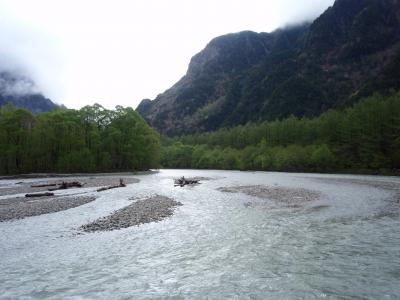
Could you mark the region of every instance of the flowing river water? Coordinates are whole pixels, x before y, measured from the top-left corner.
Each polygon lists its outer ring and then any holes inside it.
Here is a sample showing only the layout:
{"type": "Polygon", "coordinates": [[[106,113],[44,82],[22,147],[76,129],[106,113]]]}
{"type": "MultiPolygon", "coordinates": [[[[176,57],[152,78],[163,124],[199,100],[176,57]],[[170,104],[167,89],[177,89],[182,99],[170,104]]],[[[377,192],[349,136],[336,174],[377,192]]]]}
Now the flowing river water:
{"type": "MultiPolygon", "coordinates": [[[[97,193],[89,189],[85,191],[98,197],[95,201],[67,210],[0,223],[0,299],[321,299],[400,299],[400,179],[392,177],[222,171],[178,170],[162,170],[158,173],[147,175],[131,175],[141,181],[123,188],[97,193]],[[79,231],[79,227],[133,203],[137,199],[142,199],[155,194],[169,197],[184,204],[176,208],[173,215],[159,222],[149,223],[118,230],[89,233],[79,231]],[[318,193],[318,198],[300,204],[279,205],[279,201],[247,194],[241,191],[227,192],[223,188],[240,186],[265,186],[274,188],[303,189],[318,193]],[[189,177],[197,176],[204,177],[199,186],[174,187],[172,179],[182,176],[189,177]]],[[[0,185],[9,186],[21,180],[1,180],[0,185]]],[[[35,179],[23,179],[30,182],[35,179]]]]}

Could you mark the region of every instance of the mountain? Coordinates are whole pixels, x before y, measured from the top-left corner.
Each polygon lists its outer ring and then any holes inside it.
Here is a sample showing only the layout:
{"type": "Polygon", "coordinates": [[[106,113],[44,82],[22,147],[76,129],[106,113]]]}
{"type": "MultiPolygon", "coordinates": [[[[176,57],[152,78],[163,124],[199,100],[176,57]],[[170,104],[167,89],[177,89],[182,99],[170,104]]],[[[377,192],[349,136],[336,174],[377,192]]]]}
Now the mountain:
{"type": "Polygon", "coordinates": [[[292,114],[298,116],[315,116],[328,109],[345,106],[355,102],[361,97],[377,91],[389,92],[400,88],[400,0],[336,0],[334,4],[312,23],[277,30],[271,33],[257,33],[248,31],[225,35],[214,39],[200,52],[191,59],[186,75],[172,87],[153,100],[145,99],[137,106],[137,111],[154,127],[164,134],[174,135],[215,130],[222,127],[287,117],[292,114]]]}
{"type": "Polygon", "coordinates": [[[0,107],[8,103],[10,103],[19,108],[23,108],[28,110],[35,114],[42,112],[45,112],[53,110],[58,107],[58,106],[49,99],[46,98],[40,93],[32,80],[24,76],[19,75],[9,72],[4,71],[0,73],[0,107]]]}

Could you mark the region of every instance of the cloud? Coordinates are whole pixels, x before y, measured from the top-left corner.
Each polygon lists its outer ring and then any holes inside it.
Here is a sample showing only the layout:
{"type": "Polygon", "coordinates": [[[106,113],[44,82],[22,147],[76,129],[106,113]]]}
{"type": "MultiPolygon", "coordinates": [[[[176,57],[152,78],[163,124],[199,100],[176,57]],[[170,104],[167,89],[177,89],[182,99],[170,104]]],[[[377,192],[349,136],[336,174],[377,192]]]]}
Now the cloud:
{"type": "Polygon", "coordinates": [[[0,13],[0,70],[2,77],[0,81],[0,87],[3,93],[12,94],[28,94],[41,92],[51,97],[61,96],[63,91],[57,74],[62,73],[58,67],[61,66],[62,52],[58,51],[51,37],[44,32],[31,27],[15,19],[10,18],[0,13]]]}
{"type": "Polygon", "coordinates": [[[203,48],[213,38],[223,34],[245,30],[262,31],[272,31],[278,27],[316,18],[325,8],[332,4],[334,0],[217,0],[172,0],[168,1],[158,0],[135,1],[125,0],[87,0],[83,1],[73,0],[66,1],[40,0],[1,0],[0,5],[0,70],[11,69],[32,78],[39,89],[48,97],[70,107],[79,107],[97,102],[111,108],[116,104],[135,107],[144,98],[152,98],[171,86],[184,75],[191,57],[203,48]]]}
{"type": "Polygon", "coordinates": [[[28,95],[40,93],[38,88],[33,81],[25,77],[19,76],[14,73],[10,73],[7,71],[0,73],[0,93],[2,96],[15,95],[28,95]]]}

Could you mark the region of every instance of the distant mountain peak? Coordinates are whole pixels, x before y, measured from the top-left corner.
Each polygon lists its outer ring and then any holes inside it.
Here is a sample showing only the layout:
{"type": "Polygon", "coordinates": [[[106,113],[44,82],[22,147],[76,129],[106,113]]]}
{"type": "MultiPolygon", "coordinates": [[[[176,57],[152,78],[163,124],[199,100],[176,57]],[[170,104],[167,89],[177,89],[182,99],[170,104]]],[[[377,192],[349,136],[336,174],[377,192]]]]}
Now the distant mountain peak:
{"type": "Polygon", "coordinates": [[[23,108],[28,110],[35,114],[42,112],[51,111],[58,107],[58,106],[49,99],[45,98],[40,92],[34,81],[28,77],[11,72],[7,71],[2,71],[0,74],[0,107],[8,103],[12,104],[18,108],[23,108]]]}
{"type": "Polygon", "coordinates": [[[242,32],[229,34],[215,38],[200,52],[193,57],[190,62],[187,75],[190,76],[199,76],[201,73],[210,71],[227,72],[237,71],[247,67],[253,64],[269,52],[268,38],[268,34],[260,34],[250,31],[244,31],[242,32]]]}

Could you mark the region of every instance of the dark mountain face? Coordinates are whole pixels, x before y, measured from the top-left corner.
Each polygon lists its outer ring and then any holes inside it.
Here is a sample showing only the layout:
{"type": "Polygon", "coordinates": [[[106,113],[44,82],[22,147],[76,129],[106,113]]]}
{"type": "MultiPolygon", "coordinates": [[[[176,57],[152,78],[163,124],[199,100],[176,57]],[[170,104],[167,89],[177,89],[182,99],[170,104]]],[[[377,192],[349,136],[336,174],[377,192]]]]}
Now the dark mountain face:
{"type": "Polygon", "coordinates": [[[136,110],[153,126],[163,133],[173,135],[214,130],[221,127],[242,124],[251,121],[273,120],[286,117],[292,114],[298,116],[314,116],[330,108],[351,104],[361,97],[376,91],[386,92],[400,87],[400,0],[336,0],[335,4],[326,11],[313,23],[279,30],[269,34],[265,33],[244,32],[222,36],[214,39],[199,53],[192,58],[186,75],[171,88],[152,101],[144,100],[136,110]]]}
{"type": "Polygon", "coordinates": [[[58,107],[57,105],[50,100],[44,97],[37,89],[33,81],[28,78],[6,72],[0,72],[0,107],[8,103],[10,103],[16,107],[26,109],[30,111],[34,114],[45,112],[53,110],[58,107]]]}
{"type": "Polygon", "coordinates": [[[365,0],[361,1],[351,0],[337,0],[334,6],[330,8],[320,17],[313,23],[308,34],[305,47],[308,52],[313,54],[322,61],[329,62],[357,59],[361,57],[389,47],[398,41],[399,33],[399,23],[400,3],[396,0],[365,0]]]}

